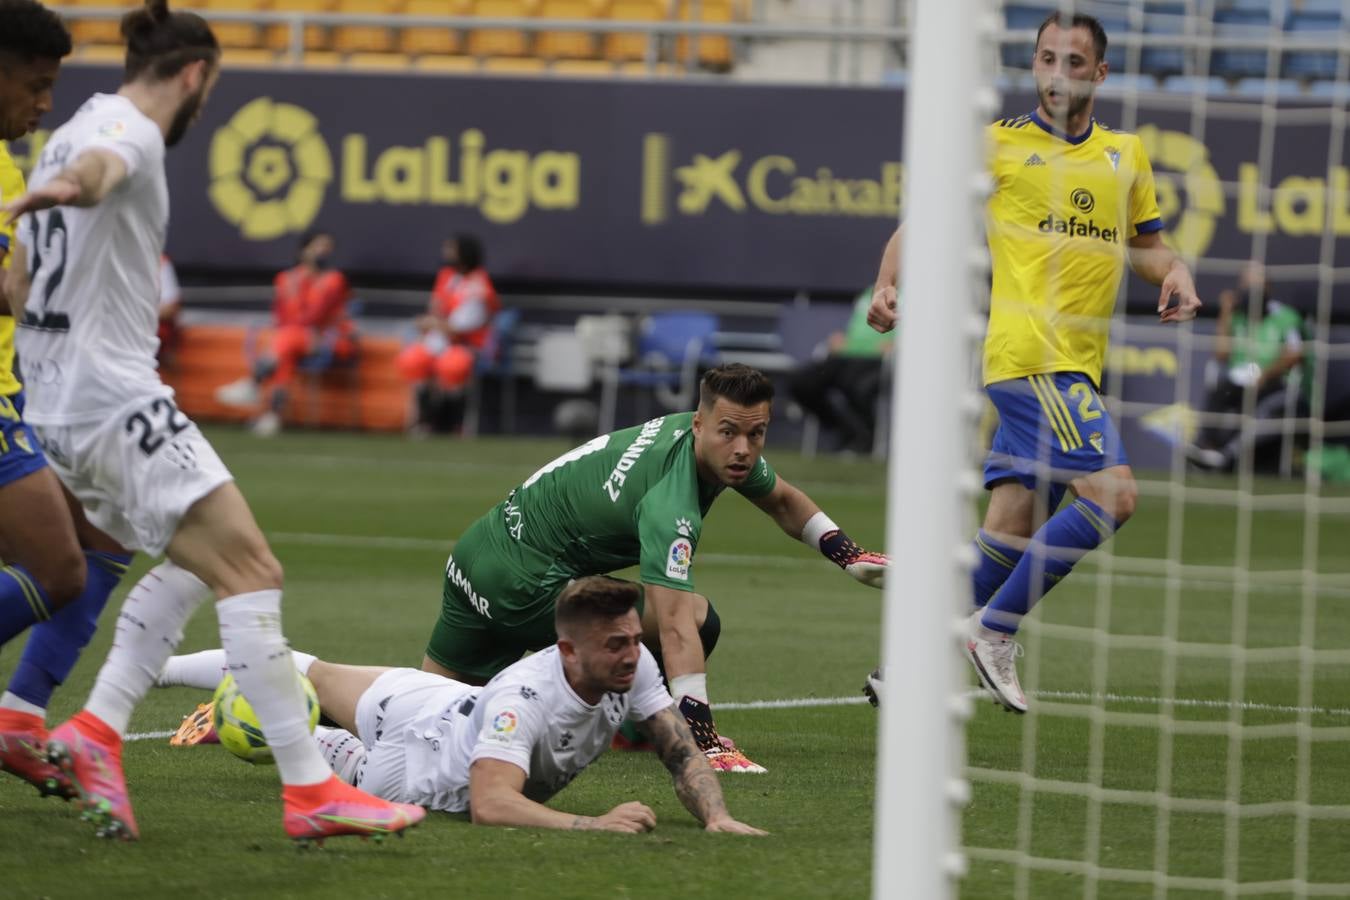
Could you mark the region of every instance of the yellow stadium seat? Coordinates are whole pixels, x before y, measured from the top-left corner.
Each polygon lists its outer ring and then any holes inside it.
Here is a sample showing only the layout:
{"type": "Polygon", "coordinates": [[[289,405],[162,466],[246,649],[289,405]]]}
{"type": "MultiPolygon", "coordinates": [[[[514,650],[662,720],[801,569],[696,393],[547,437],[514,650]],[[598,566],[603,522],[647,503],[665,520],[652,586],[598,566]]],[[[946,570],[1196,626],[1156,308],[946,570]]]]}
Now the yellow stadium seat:
{"type": "MultiPolygon", "coordinates": [[[[402,52],[416,56],[429,55],[453,55],[461,52],[462,40],[459,31],[444,27],[420,26],[408,26],[400,31],[399,48],[402,52]]],[[[407,0],[404,10],[406,16],[461,16],[471,14],[465,0],[407,0]]]]}
{"type": "Polygon", "coordinates": [[[404,71],[411,68],[411,58],[401,53],[389,53],[357,52],[349,55],[346,60],[348,68],[371,71],[404,71]]]}
{"type": "MultiPolygon", "coordinates": [[[[333,11],[333,0],[274,0],[273,11],[280,13],[294,12],[311,13],[324,13],[333,11]]],[[[327,28],[319,25],[305,25],[303,37],[303,46],[306,51],[315,51],[327,49],[330,45],[330,37],[327,28]]],[[[266,46],[273,49],[288,50],[292,47],[291,25],[283,23],[271,26],[267,29],[266,46]]]]}
{"type": "Polygon", "coordinates": [[[496,57],[483,60],[482,65],[482,70],[499,73],[516,74],[537,74],[546,71],[546,61],[536,57],[496,57]]]}
{"type": "Polygon", "coordinates": [[[652,78],[668,76],[673,73],[672,65],[665,63],[659,63],[649,67],[646,63],[630,61],[618,64],[618,72],[626,77],[635,78],[647,77],[652,78]]]}
{"type": "Polygon", "coordinates": [[[227,48],[223,51],[222,64],[225,68],[273,68],[277,63],[277,55],[275,51],[259,48],[227,48]]]}
{"type": "Polygon", "coordinates": [[[416,70],[430,72],[465,72],[476,71],[478,67],[477,60],[472,57],[464,56],[423,56],[415,59],[413,65],[416,70]]]}
{"type": "Polygon", "coordinates": [[[123,64],[125,60],[125,48],[120,45],[99,44],[95,45],[82,45],[74,54],[75,59],[81,62],[108,64],[123,64]]]}
{"type": "MultiPolygon", "coordinates": [[[[590,59],[596,56],[597,42],[595,34],[581,31],[548,31],[537,34],[535,55],[548,59],[590,59]]],[[[603,4],[597,0],[541,0],[538,12],[540,19],[563,19],[592,20],[597,18],[603,13],[603,4]]]]}
{"type": "MultiPolygon", "coordinates": [[[[467,50],[472,55],[483,57],[512,57],[529,55],[532,35],[520,29],[473,29],[468,36],[467,50]]],[[[472,0],[472,14],[478,17],[495,18],[527,18],[535,15],[538,0],[472,0]]]]}
{"type": "MultiPolygon", "coordinates": [[[[236,21],[219,21],[208,18],[213,32],[223,49],[238,48],[255,48],[261,46],[263,33],[262,29],[257,23],[236,21]]],[[[193,5],[202,10],[209,11],[234,11],[257,12],[270,5],[269,0],[195,0],[193,5]]]]}
{"type": "MultiPolygon", "coordinates": [[[[608,33],[604,39],[604,58],[615,61],[645,60],[650,49],[660,49],[651,47],[655,39],[649,34],[630,32],[626,33],[608,33]]],[[[663,21],[670,17],[670,0],[613,0],[609,9],[609,18],[626,21],[663,21]]]]}
{"type": "Polygon", "coordinates": [[[591,77],[608,77],[615,75],[615,65],[609,61],[601,60],[570,60],[564,59],[554,62],[550,71],[556,74],[564,76],[591,77]]]}
{"type": "MultiPolygon", "coordinates": [[[[697,21],[707,23],[730,23],[739,19],[737,6],[733,0],[676,0],[678,6],[677,17],[684,21],[697,21]]],[[[720,36],[698,36],[695,60],[702,66],[722,70],[730,69],[732,63],[731,41],[727,38],[720,36]]],[[[676,43],[675,59],[679,62],[688,62],[690,54],[690,38],[680,37],[676,43]]]]}
{"type": "MultiPolygon", "coordinates": [[[[395,47],[395,36],[389,28],[381,25],[341,25],[334,28],[333,39],[334,49],[345,52],[388,52],[395,47]]],[[[403,4],[394,0],[337,0],[337,12],[341,13],[382,16],[388,18],[400,11],[403,4]]]]}
{"type": "MultiPolygon", "coordinates": [[[[120,22],[118,18],[98,19],[81,19],[78,12],[71,16],[70,27],[72,38],[75,44],[98,44],[121,45],[120,22]]],[[[74,0],[74,5],[81,8],[116,9],[125,12],[142,5],[128,0],[74,0]]]]}

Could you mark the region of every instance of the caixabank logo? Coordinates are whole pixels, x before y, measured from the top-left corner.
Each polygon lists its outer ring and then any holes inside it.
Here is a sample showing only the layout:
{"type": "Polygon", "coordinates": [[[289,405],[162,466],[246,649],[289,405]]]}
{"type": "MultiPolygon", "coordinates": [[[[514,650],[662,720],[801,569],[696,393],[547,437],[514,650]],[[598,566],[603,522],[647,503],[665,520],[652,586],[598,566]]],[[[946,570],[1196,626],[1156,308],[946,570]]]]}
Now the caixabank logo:
{"type": "Polygon", "coordinates": [[[311,225],[322,206],[326,190],[333,177],[333,162],[315,116],[301,107],[262,96],[241,107],[213,136],[209,152],[210,198],[218,213],[248,240],[263,241],[302,231],[311,225]]]}
{"type": "Polygon", "coordinates": [[[700,218],[715,208],[738,214],[754,212],[776,216],[830,217],[839,216],[894,218],[900,210],[903,168],[899,162],[883,162],[869,173],[838,174],[830,166],[812,164],[780,153],[753,157],[734,147],[715,153],[695,152],[685,158],[677,158],[671,135],[650,132],[643,137],[640,215],[643,225],[658,226],[676,217],[700,218]]]}

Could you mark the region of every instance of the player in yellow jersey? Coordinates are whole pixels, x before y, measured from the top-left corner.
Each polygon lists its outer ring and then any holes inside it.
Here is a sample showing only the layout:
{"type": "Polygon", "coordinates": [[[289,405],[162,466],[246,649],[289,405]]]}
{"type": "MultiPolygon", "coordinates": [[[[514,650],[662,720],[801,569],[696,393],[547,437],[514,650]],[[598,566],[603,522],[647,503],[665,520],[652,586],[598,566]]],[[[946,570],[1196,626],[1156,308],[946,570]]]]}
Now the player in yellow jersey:
{"type": "MultiPolygon", "coordinates": [[[[988,127],[988,164],[995,188],[986,209],[987,240],[994,265],[984,360],[984,385],[1001,418],[983,478],[991,496],[984,523],[974,541],[978,559],[972,577],[974,612],[968,624],[966,650],[984,685],[1005,708],[1022,713],[1028,708],[1014,666],[1019,621],[1048,589],[1068,575],[1076,561],[1110,537],[1134,512],[1137,489],[1116,428],[1098,394],[1115,295],[1127,260],[1137,275],[1161,287],[1157,310],[1163,323],[1193,319],[1200,305],[1189,270],[1164,243],[1151,168],[1138,137],[1106,128],[1092,117],[1094,91],[1107,75],[1105,31],[1095,17],[1052,13],[1039,29],[1033,66],[1040,105],[1026,115],[1001,120],[988,127]],[[1049,518],[1037,527],[1037,487],[1047,490],[1049,518]],[[1066,490],[1074,494],[1073,503],[1057,510],[1066,490]]],[[[881,332],[895,327],[900,234],[897,230],[883,257],[868,321],[881,332]]]]}
{"type": "MultiPolygon", "coordinates": [[[[24,392],[13,370],[15,324],[8,302],[0,302],[0,631],[0,646],[35,626],[0,704],[0,768],[26,779],[45,792],[68,794],[69,787],[56,769],[40,757],[37,750],[46,733],[43,713],[55,686],[63,681],[95,630],[98,616],[130,559],[121,547],[91,526],[64,495],[62,486],[48,465],[34,433],[23,420],[24,392]]],[[[13,140],[28,134],[52,107],[52,93],[62,60],[71,50],[71,40],[60,18],[35,0],[0,0],[0,139],[13,140]]],[[[0,142],[0,206],[24,195],[24,178],[0,142]]],[[[0,228],[0,257],[6,270],[23,253],[13,226],[0,228]]],[[[18,295],[22,265],[3,282],[15,281],[18,295]]]]}

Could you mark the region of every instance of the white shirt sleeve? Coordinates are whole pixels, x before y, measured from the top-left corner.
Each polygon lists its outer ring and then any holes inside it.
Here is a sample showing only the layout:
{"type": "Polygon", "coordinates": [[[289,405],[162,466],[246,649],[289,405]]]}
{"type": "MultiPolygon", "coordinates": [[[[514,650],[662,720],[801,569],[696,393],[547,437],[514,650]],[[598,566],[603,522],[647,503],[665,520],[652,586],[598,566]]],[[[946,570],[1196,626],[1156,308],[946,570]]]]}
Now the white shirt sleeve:
{"type": "Polygon", "coordinates": [[[101,149],[110,151],[121,157],[127,168],[127,180],[133,177],[140,171],[153,168],[162,159],[165,147],[162,133],[149,119],[135,118],[110,110],[94,123],[80,150],[101,149]]]}
{"type": "Polygon", "coordinates": [[[479,759],[488,758],[511,763],[523,770],[528,778],[531,772],[531,758],[535,745],[547,737],[547,722],[544,713],[544,705],[539,699],[526,697],[518,683],[504,683],[480,700],[483,705],[483,723],[470,756],[470,765],[479,759]]]}
{"type": "Polygon", "coordinates": [[[674,700],[666,688],[654,657],[646,647],[642,646],[636,675],[631,693],[631,700],[629,710],[629,719],[636,722],[644,721],[674,704],[674,700]]]}

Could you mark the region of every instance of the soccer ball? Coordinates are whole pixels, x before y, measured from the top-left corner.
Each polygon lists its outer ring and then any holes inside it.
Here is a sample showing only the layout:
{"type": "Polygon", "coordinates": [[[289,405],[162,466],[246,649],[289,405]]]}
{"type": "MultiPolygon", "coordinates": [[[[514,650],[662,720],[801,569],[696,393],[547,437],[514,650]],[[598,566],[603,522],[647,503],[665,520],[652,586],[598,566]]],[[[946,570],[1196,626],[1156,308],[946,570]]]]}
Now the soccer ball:
{"type": "MultiPolygon", "coordinates": [[[[213,724],[221,745],[241,759],[254,764],[274,763],[274,759],[254,712],[231,674],[227,673],[216,689],[213,698],[213,724]]],[[[309,679],[298,673],[306,698],[309,731],[313,732],[320,718],[320,706],[316,691],[309,679]]]]}

